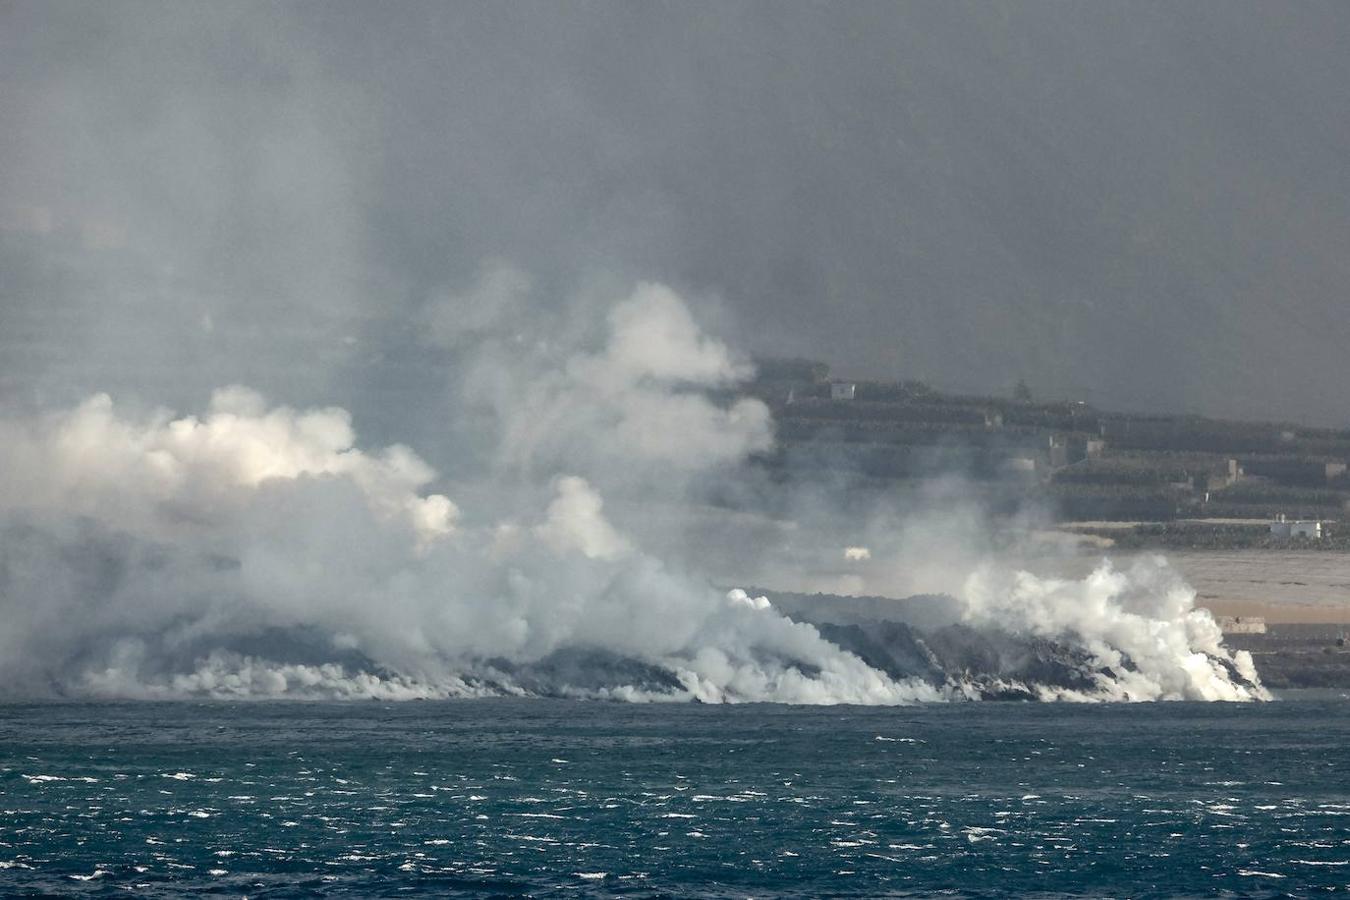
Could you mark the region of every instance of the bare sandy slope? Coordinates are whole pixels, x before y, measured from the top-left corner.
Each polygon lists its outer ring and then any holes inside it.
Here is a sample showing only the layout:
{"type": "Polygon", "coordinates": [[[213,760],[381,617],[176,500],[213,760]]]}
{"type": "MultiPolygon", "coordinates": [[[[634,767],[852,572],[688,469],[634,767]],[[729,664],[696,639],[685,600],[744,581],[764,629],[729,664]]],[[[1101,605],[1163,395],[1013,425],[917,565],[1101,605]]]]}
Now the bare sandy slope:
{"type": "MultiPolygon", "coordinates": [[[[1350,554],[1326,552],[1247,550],[1243,551],[1174,551],[1163,553],[1197,591],[1197,603],[1220,615],[1264,616],[1271,623],[1350,623],[1350,554]]],[[[1107,550],[1100,553],[1086,552],[1066,565],[1069,570],[1059,574],[1081,577],[1107,554],[1123,563],[1125,557],[1107,550]]]]}
{"type": "Polygon", "coordinates": [[[1220,615],[1264,615],[1269,622],[1325,622],[1350,623],[1350,554],[1322,552],[1182,552],[1170,554],[1169,558],[1197,590],[1198,602],[1220,615]]]}

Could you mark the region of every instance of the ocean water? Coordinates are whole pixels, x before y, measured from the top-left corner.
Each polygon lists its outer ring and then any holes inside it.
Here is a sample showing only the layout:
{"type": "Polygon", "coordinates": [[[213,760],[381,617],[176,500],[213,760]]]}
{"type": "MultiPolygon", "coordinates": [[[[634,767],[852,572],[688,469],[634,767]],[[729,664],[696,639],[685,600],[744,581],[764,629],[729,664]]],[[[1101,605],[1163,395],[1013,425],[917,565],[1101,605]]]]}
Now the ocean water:
{"type": "Polygon", "coordinates": [[[0,706],[0,895],[223,896],[860,897],[944,894],[955,896],[1292,896],[1350,891],[1350,702],[1341,696],[1305,694],[1266,704],[1111,704],[961,703],[895,708],[719,706],[518,700],[383,703],[76,703],[0,706]]]}

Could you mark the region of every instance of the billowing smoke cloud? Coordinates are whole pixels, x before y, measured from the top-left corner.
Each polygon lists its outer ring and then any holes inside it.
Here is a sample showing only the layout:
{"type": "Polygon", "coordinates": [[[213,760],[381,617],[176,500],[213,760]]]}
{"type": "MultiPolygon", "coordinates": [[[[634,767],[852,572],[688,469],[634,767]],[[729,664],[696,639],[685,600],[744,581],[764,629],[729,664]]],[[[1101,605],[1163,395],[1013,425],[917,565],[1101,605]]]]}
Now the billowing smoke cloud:
{"type": "Polygon", "coordinates": [[[1209,612],[1194,609],[1195,594],[1160,557],[1138,560],[1127,573],[1117,570],[1108,560],[1080,582],[1040,578],[1028,572],[997,572],[987,568],[970,576],[964,594],[963,616],[967,622],[1069,643],[1083,648],[1091,656],[1093,691],[1087,693],[1044,687],[1039,689],[1045,697],[1076,699],[1097,696],[1120,700],[1147,699],[1245,700],[1269,698],[1260,686],[1250,654],[1243,650],[1233,654],[1222,646],[1222,634],[1209,612]]]}
{"type": "MultiPolygon", "coordinates": [[[[466,416],[498,446],[493,467],[444,482],[410,448],[359,449],[349,416],[340,409],[294,410],[238,386],[217,391],[201,417],[124,411],[102,394],[67,410],[0,420],[0,681],[9,693],[173,697],[434,697],[537,692],[631,699],[679,698],[827,703],[897,703],[964,695],[961,685],[869,662],[762,599],[717,588],[686,554],[666,551],[694,521],[682,506],[691,484],[772,445],[770,414],[761,403],[728,392],[750,372],[725,345],[703,334],[676,293],[651,283],[566,327],[521,315],[530,280],[492,266],[474,293],[499,305],[459,324],[441,318],[427,340],[458,346],[472,334],[460,399],[466,416]]],[[[1226,658],[1211,621],[1189,610],[1189,594],[1156,575],[1101,571],[1081,585],[972,578],[961,615],[978,626],[993,624],[1086,647],[1097,687],[1046,696],[1231,699],[1249,696],[1211,656],[1226,658]]]]}
{"type": "MultiPolygon", "coordinates": [[[[458,509],[446,496],[425,491],[434,474],[410,449],[394,446],[374,454],[358,450],[345,412],[271,408],[255,393],[234,387],[217,393],[204,417],[132,419],[100,395],[70,410],[0,425],[5,540],[0,678],[23,689],[142,695],[444,696],[517,689],[512,671],[565,650],[596,651],[658,667],[672,689],[706,699],[763,699],[814,702],[894,702],[936,695],[924,686],[896,682],[821,639],[814,629],[765,610],[736,604],[690,574],[672,571],[621,534],[605,517],[604,500],[586,479],[569,473],[544,480],[537,510],[519,520],[491,521],[492,510],[475,510],[480,527],[455,528],[458,509]],[[317,661],[264,658],[257,648],[283,636],[283,653],[295,656],[298,644],[317,661]]],[[[597,465],[671,466],[686,472],[738,458],[770,441],[767,410],[746,399],[723,409],[692,389],[726,386],[745,371],[697,330],[680,300],[664,288],[644,286],[609,314],[606,340],[598,352],[573,354],[559,372],[528,384],[501,423],[509,472],[563,455],[580,459],[586,442],[597,465]]],[[[608,688],[641,696],[643,689],[621,683],[608,688]]]]}
{"type": "MultiPolygon", "coordinates": [[[[577,353],[536,331],[510,331],[510,340],[491,340],[494,331],[484,326],[479,334],[488,342],[469,373],[469,405],[479,400],[490,406],[502,431],[497,458],[505,468],[555,470],[559,467],[582,468],[592,478],[694,472],[741,461],[748,454],[773,445],[769,409],[757,400],[739,399],[725,408],[708,402],[706,390],[732,387],[752,373],[747,365],[735,361],[725,345],[701,333],[684,302],[666,286],[642,283],[630,297],[607,312],[607,340],[597,351],[577,353]]],[[[527,328],[503,314],[496,328],[527,328]]],[[[494,281],[502,277],[494,271],[485,277],[494,281]]]]}
{"type": "Polygon", "coordinates": [[[969,695],[959,651],[949,673],[933,670],[937,635],[901,661],[730,587],[949,596],[933,621],[1026,642],[1064,643],[1080,677],[1063,697],[1242,697],[1245,658],[1226,656],[1207,621],[1158,573],[1122,571],[1071,583],[1009,574],[1009,548],[959,482],[942,481],[859,513],[828,483],[782,491],[744,467],[774,443],[769,410],[735,394],[747,362],[696,324],[713,320],[759,352],[805,352],[862,372],[927,377],[981,391],[1026,376],[1035,386],[1133,405],[1189,405],[1187,398],[1325,417],[1344,407],[1336,378],[1279,380],[1240,366],[1254,346],[1303,346],[1305,359],[1331,361],[1347,333],[1338,309],[1341,157],[1336,141],[1307,141],[1280,91],[1244,90],[1244,75],[1341,99],[1345,59],[1327,10],[1268,17],[1237,7],[1175,14],[954,5],[748,7],[417,5],[132,2],[84,6],[9,0],[0,17],[0,693],[171,696],[402,697],[554,692],[593,696],[872,703],[969,695]],[[1230,322],[1205,356],[1176,342],[1230,322]],[[1296,194],[1306,222],[1267,214],[1296,194]],[[1270,295],[1296,298],[1307,316],[1282,315],[1270,295]],[[1269,47],[1299,47],[1297,67],[1269,47]]]}
{"type": "Polygon", "coordinates": [[[434,477],[432,471],[406,447],[394,446],[373,458],[356,449],[349,415],[337,408],[300,413],[284,407],[268,409],[262,396],[237,386],[217,391],[204,419],[158,416],[138,424],[119,418],[108,395],[95,396],[73,410],[24,423],[0,423],[0,453],[9,472],[23,475],[6,484],[6,502],[16,507],[47,508],[100,520],[115,512],[118,527],[158,539],[172,538],[182,527],[228,528],[259,487],[328,477],[345,479],[360,493],[380,520],[396,520],[426,542],[451,530],[456,509],[443,495],[420,496],[416,493],[434,477]]]}

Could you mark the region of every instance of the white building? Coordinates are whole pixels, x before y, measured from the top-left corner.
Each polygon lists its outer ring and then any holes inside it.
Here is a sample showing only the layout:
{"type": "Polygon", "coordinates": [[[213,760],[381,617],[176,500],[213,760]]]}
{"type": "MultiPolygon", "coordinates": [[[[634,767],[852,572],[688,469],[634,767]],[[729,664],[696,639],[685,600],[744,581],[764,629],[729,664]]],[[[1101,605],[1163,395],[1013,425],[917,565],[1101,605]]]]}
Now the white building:
{"type": "Polygon", "coordinates": [[[830,395],[832,400],[851,400],[855,399],[856,391],[856,383],[848,382],[832,382],[830,395]]]}
{"type": "Polygon", "coordinates": [[[1286,538],[1305,537],[1311,539],[1321,539],[1323,535],[1323,522],[1316,520],[1300,520],[1290,521],[1282,514],[1270,524],[1270,534],[1275,537],[1286,538]]]}
{"type": "Polygon", "coordinates": [[[1323,535],[1322,521],[1298,521],[1290,523],[1291,533],[1291,537],[1306,537],[1314,539],[1320,539],[1323,535]]]}

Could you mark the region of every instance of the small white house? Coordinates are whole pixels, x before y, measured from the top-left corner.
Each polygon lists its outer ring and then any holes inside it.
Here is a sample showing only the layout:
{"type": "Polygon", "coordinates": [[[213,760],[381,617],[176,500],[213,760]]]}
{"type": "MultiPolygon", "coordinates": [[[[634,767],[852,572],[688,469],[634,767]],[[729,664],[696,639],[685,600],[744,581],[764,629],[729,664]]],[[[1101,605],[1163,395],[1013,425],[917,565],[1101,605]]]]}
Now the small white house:
{"type": "Polygon", "coordinates": [[[1315,540],[1323,538],[1323,522],[1316,520],[1300,520],[1290,521],[1282,514],[1270,524],[1270,534],[1275,537],[1282,538],[1289,538],[1304,537],[1315,540]]]}
{"type": "Polygon", "coordinates": [[[1322,521],[1298,521],[1291,523],[1291,537],[1306,537],[1314,539],[1320,539],[1323,535],[1322,521]]]}
{"type": "Polygon", "coordinates": [[[855,400],[857,383],[848,382],[831,382],[830,391],[831,400],[855,400]]]}

